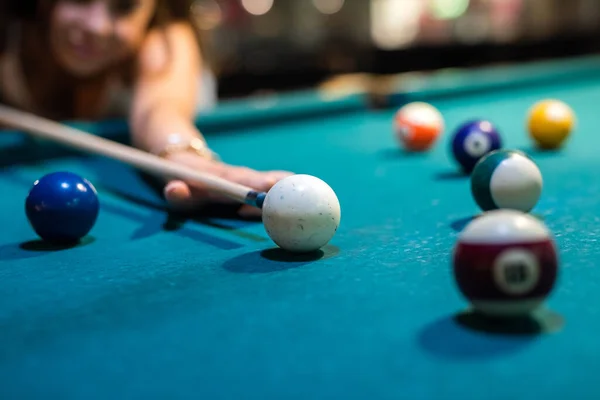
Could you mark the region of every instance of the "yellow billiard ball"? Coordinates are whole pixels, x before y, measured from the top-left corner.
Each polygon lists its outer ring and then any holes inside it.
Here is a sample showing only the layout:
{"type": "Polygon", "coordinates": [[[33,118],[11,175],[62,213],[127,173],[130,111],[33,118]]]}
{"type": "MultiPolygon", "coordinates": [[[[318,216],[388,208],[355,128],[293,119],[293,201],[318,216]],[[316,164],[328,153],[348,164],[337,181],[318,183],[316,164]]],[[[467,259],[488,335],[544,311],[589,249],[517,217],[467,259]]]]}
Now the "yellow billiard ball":
{"type": "Polygon", "coordinates": [[[528,129],[530,136],[535,142],[539,148],[546,149],[555,149],[561,147],[575,127],[576,123],[575,115],[572,109],[562,101],[552,99],[541,101],[537,103],[530,109],[528,117],[528,129]]]}

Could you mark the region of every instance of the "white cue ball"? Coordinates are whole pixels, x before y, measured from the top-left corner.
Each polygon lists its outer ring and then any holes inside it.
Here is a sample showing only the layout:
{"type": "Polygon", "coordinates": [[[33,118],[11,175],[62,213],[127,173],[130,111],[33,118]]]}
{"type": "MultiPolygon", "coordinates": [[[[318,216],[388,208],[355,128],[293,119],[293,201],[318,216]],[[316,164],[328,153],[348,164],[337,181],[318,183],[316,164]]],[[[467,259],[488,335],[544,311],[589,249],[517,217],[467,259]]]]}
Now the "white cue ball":
{"type": "Polygon", "coordinates": [[[264,226],[269,236],[278,246],[287,251],[300,253],[316,251],[325,245],[331,240],[339,226],[341,215],[340,203],[335,193],[329,185],[319,178],[304,174],[297,174],[283,179],[276,183],[268,192],[265,198],[262,209],[264,226]]]}

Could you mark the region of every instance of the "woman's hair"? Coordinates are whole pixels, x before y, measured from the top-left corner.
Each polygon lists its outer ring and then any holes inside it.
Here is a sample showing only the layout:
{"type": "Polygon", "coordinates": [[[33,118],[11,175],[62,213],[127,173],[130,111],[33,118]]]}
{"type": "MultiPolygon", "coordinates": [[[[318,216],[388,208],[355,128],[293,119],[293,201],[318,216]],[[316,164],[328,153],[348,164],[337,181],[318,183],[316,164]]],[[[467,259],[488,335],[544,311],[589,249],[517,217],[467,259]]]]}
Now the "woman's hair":
{"type": "MultiPolygon", "coordinates": [[[[157,0],[156,12],[152,21],[151,26],[156,26],[176,20],[190,20],[190,9],[192,2],[191,0],[157,0]]],[[[4,8],[7,8],[8,14],[20,19],[31,20],[39,16],[39,13],[50,9],[58,0],[0,0],[1,3],[7,3],[4,8]]],[[[121,8],[126,8],[135,3],[135,0],[109,0],[121,8]]],[[[93,0],[70,0],[76,2],[84,2],[93,0]]],[[[0,7],[0,11],[4,7],[0,7]]]]}
{"type": "MultiPolygon", "coordinates": [[[[59,0],[0,0],[0,53],[2,52],[3,36],[6,32],[2,27],[8,26],[8,21],[13,19],[17,19],[28,22],[35,22],[37,26],[44,29],[45,25],[43,22],[51,9],[59,0]],[[5,17],[7,21],[3,21],[5,17]]],[[[172,22],[185,22],[190,24],[196,33],[199,49],[205,58],[204,62],[208,65],[206,44],[202,35],[193,20],[191,10],[193,0],[156,0],[156,5],[155,12],[150,22],[149,28],[161,28],[172,22]]],[[[108,0],[119,9],[127,9],[134,5],[136,0],[108,0]]],[[[88,2],[93,0],[69,0],[75,2],[88,2]]]]}

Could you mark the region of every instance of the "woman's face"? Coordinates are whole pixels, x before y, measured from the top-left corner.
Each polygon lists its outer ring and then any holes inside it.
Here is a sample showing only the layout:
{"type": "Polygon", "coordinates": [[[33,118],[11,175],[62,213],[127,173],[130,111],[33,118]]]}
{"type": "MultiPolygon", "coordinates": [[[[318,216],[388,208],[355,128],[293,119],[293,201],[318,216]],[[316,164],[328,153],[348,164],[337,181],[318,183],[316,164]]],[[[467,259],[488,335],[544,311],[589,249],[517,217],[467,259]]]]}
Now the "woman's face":
{"type": "Polygon", "coordinates": [[[116,63],[125,59],[141,44],[155,9],[157,0],[59,0],[52,10],[50,24],[50,37],[52,49],[60,64],[74,75],[85,77],[93,75],[116,63]]]}

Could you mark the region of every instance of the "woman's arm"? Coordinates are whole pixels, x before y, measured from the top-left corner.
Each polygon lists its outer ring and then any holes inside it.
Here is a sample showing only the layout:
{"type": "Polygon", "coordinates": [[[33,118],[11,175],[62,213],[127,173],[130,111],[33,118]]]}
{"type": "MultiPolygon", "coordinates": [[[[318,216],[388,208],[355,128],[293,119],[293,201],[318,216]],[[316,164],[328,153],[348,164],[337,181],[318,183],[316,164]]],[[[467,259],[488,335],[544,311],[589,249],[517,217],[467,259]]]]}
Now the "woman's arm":
{"type": "Polygon", "coordinates": [[[194,125],[197,85],[202,65],[199,49],[191,28],[185,25],[173,24],[164,29],[152,31],[143,44],[139,54],[134,97],[130,119],[133,145],[142,149],[153,152],[160,151],[168,144],[168,135],[173,134],[180,135],[182,141],[202,137],[194,125]]]}
{"type": "MultiPolygon", "coordinates": [[[[187,143],[191,140],[204,140],[201,134],[194,125],[198,85],[202,64],[199,48],[191,27],[183,24],[174,24],[161,31],[152,32],[143,45],[139,57],[130,122],[133,144],[137,147],[153,153],[159,153],[171,143],[171,139],[175,134],[183,144],[187,143]]],[[[279,180],[291,174],[283,171],[260,172],[244,167],[236,167],[187,151],[179,151],[166,155],[169,159],[250,187],[256,190],[266,191],[279,180]]],[[[209,201],[227,202],[224,198],[214,196],[198,185],[189,185],[180,181],[173,181],[165,185],[165,196],[172,205],[185,208],[194,207],[209,201]]],[[[257,210],[245,206],[240,209],[240,215],[257,215],[257,210]]]]}

